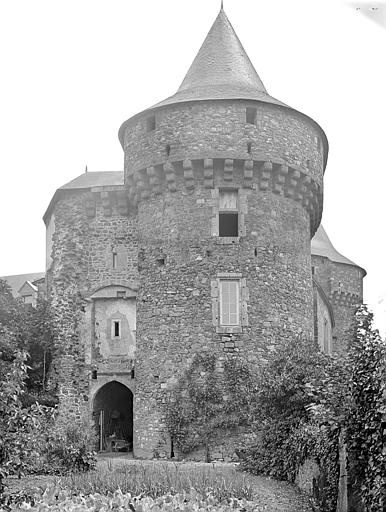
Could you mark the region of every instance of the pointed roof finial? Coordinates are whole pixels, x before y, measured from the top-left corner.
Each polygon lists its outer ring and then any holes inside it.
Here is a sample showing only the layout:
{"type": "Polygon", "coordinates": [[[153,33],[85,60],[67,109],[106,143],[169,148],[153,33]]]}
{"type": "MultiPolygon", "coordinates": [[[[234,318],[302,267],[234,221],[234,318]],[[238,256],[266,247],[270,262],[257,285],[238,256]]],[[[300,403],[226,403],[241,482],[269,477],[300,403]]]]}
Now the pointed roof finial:
{"type": "Polygon", "coordinates": [[[88,171],[88,166],[86,165],[85,169],[85,173],[89,172],[88,171]]]}
{"type": "Polygon", "coordinates": [[[221,0],[221,9],[222,11],[224,7],[223,3],[223,0],[221,0]]]}

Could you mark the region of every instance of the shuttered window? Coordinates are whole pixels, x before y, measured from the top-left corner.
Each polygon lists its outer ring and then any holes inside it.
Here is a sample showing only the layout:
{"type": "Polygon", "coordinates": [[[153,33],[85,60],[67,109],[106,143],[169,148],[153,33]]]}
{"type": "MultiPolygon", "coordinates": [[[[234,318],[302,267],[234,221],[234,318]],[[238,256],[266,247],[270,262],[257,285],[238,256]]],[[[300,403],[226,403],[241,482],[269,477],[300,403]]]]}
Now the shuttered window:
{"type": "Polygon", "coordinates": [[[239,325],[240,321],[240,301],[239,297],[240,293],[240,284],[239,280],[220,280],[220,324],[226,326],[239,325]]]}

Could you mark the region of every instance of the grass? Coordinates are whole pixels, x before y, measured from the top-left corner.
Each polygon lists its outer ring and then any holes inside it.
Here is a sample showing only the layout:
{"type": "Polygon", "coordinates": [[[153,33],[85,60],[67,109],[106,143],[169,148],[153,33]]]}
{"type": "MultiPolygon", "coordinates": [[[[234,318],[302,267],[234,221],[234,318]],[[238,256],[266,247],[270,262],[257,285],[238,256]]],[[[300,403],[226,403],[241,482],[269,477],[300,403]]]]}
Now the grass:
{"type": "Polygon", "coordinates": [[[233,498],[253,500],[253,487],[248,481],[248,476],[238,473],[234,468],[223,468],[225,469],[202,467],[185,467],[180,464],[132,464],[114,465],[108,463],[94,472],[73,474],[67,477],[62,477],[57,483],[62,489],[64,488],[74,493],[87,495],[96,493],[105,494],[110,494],[119,489],[124,493],[130,493],[135,496],[145,495],[154,498],[170,493],[172,494],[189,492],[193,489],[202,495],[209,494],[220,500],[233,498]]]}

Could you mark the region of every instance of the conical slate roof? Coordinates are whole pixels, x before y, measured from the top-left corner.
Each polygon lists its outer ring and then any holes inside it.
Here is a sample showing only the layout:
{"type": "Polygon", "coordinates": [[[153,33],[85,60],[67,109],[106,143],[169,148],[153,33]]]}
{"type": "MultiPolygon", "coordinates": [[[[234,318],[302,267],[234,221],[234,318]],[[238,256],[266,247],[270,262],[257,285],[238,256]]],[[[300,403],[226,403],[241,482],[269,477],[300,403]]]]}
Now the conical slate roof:
{"type": "Polygon", "coordinates": [[[176,94],[139,113],[123,123],[119,131],[119,138],[122,145],[126,126],[128,122],[143,114],[165,106],[183,103],[210,100],[246,100],[257,101],[280,106],[288,110],[297,112],[316,126],[321,133],[324,147],[324,167],[326,166],[328,151],[328,142],[323,130],[313,119],[269,95],[243,47],[222,7],[219,13],[181,85],[176,94]]]}
{"type": "Polygon", "coordinates": [[[338,263],[342,263],[355,266],[361,268],[361,267],[338,252],[334,247],[322,225],[320,225],[311,242],[311,254],[313,255],[327,257],[330,261],[338,263]]]}
{"type": "Polygon", "coordinates": [[[219,99],[251,99],[286,106],[285,104],[269,96],[262,82],[234,30],[224,10],[221,9],[207,36],[189,70],[176,94],[159,103],[155,107],[188,101],[219,99]]]}

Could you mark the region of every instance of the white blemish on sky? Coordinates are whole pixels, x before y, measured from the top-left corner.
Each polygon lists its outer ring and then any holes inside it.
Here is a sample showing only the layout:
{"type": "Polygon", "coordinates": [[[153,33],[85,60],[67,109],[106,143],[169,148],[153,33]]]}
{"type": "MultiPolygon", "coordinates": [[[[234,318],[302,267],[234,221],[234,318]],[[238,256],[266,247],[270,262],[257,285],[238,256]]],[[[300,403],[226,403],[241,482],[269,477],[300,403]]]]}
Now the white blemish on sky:
{"type": "Polygon", "coordinates": [[[364,16],[368,19],[378,24],[384,28],[386,28],[386,2],[374,2],[370,0],[366,1],[352,2],[350,4],[359,14],[364,16]]]}
{"type": "MultiPolygon", "coordinates": [[[[0,275],[18,274],[44,270],[45,231],[41,218],[56,188],[82,173],[87,163],[89,171],[122,170],[123,154],[117,138],[118,127],[126,118],[175,93],[217,14],[220,4],[218,0],[109,0],[14,0],[0,4],[1,79],[0,84],[1,189],[0,212],[0,275]]],[[[330,155],[325,178],[324,226],[337,250],[368,270],[365,280],[365,299],[374,307],[381,297],[386,298],[385,236],[386,144],[386,101],[385,54],[386,32],[383,25],[352,7],[354,2],[333,0],[226,0],[225,10],[270,94],[314,118],[324,129],[329,139],[330,155]]],[[[386,331],[386,315],[378,314],[377,324],[386,331]]]]}

